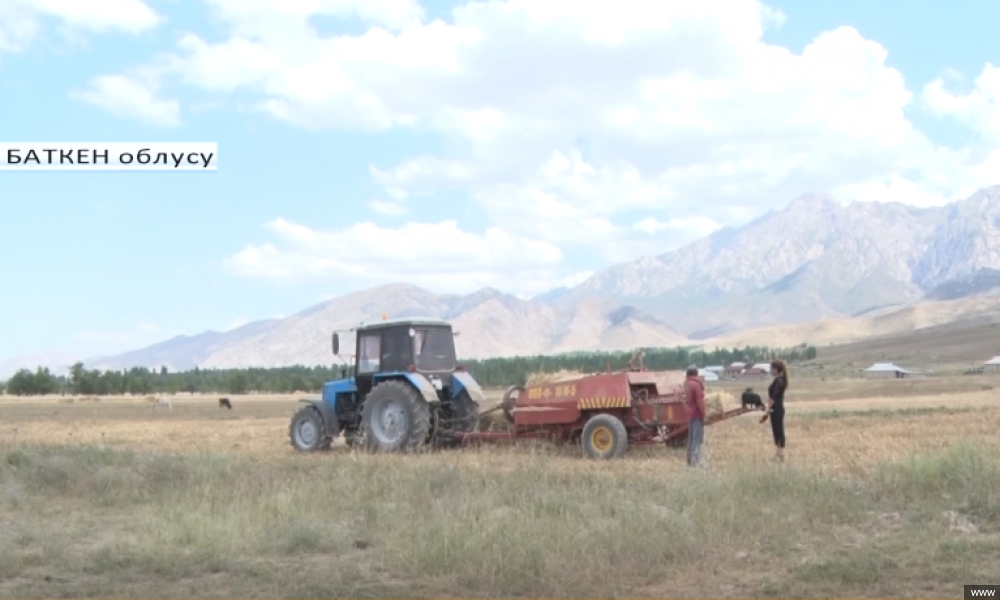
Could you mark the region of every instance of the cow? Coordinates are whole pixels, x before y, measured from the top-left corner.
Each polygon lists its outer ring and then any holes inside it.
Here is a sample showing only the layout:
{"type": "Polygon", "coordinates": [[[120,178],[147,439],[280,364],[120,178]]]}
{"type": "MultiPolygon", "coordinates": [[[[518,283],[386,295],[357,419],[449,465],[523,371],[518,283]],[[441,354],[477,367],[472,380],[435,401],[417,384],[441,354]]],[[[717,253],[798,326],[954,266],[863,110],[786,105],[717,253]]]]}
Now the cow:
{"type": "Polygon", "coordinates": [[[756,409],[765,410],[764,404],[759,394],[753,392],[752,388],[748,387],[743,393],[741,397],[742,408],[752,407],[756,409]]]}
{"type": "Polygon", "coordinates": [[[154,410],[160,408],[164,407],[172,411],[172,404],[169,398],[162,397],[158,397],[155,401],[154,406],[154,410]]]}
{"type": "Polygon", "coordinates": [[[230,410],[232,409],[231,401],[227,398],[220,398],[218,401],[219,408],[226,408],[230,410]]]}

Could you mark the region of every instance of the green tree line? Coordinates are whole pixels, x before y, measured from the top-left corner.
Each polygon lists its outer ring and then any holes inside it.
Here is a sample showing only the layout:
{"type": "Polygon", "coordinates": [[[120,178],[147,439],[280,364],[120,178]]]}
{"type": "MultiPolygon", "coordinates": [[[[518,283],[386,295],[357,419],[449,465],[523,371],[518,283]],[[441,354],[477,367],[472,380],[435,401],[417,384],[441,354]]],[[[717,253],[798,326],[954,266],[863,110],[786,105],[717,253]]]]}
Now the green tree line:
{"type": "MultiPolygon", "coordinates": [[[[171,373],[165,366],[157,370],[140,367],[124,370],[89,370],[81,363],[75,363],[66,375],[54,375],[48,368],[40,367],[34,371],[22,369],[5,382],[0,382],[0,392],[18,396],[63,394],[84,395],[133,395],[195,393],[222,394],[319,392],[324,383],[344,376],[341,366],[296,366],[272,368],[218,369],[195,369],[171,373]]],[[[578,352],[555,355],[524,356],[460,361],[482,386],[497,387],[524,383],[530,373],[563,371],[602,372],[609,368],[615,370],[623,368],[631,357],[632,352],[578,352]]],[[[716,350],[711,352],[695,351],[680,347],[647,349],[644,358],[645,367],[652,370],[678,370],[693,364],[698,366],[725,365],[738,361],[750,364],[781,358],[792,363],[817,358],[817,349],[813,346],[802,345],[794,348],[777,350],[762,346],[716,350]]]]}

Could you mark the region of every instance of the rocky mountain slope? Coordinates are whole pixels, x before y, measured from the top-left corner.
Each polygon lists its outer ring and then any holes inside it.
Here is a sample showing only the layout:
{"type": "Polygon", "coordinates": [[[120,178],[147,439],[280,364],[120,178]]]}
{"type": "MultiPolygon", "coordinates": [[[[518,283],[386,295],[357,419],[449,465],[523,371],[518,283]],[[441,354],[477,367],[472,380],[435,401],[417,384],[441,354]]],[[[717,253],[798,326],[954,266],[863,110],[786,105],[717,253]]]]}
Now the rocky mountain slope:
{"type": "MultiPolygon", "coordinates": [[[[87,360],[89,367],[167,366],[171,368],[329,364],[329,333],[389,314],[394,317],[423,315],[448,318],[462,334],[458,339],[460,356],[477,357],[599,349],[746,341],[771,345],[853,339],[858,336],[917,326],[912,314],[934,314],[923,320],[937,324],[962,318],[951,308],[930,308],[926,301],[953,301],[992,293],[1000,289],[1000,186],[993,186],[948,206],[920,209],[897,203],[855,202],[845,206],[822,194],[804,195],[740,228],[727,228],[672,252],[616,265],[597,273],[573,289],[558,288],[526,301],[488,288],[467,296],[441,295],[402,283],[356,292],[312,307],[286,319],[255,322],[229,332],[183,336],[115,357],[87,360]]],[[[994,310],[988,301],[977,309],[984,320],[994,310]]]]}
{"type": "Polygon", "coordinates": [[[910,303],[933,293],[942,298],[939,288],[981,270],[1000,268],[1000,185],[981,190],[971,197],[944,207],[918,209],[898,203],[854,202],[845,206],[822,194],[797,197],[783,211],[773,211],[739,229],[723,229],[701,240],[664,255],[644,258],[607,268],[550,302],[557,306],[570,306],[584,298],[600,297],[636,306],[697,340],[753,328],[860,315],[877,308],[910,303]]]}
{"type": "Polygon", "coordinates": [[[493,289],[485,289],[470,295],[439,295],[409,284],[392,284],[343,296],[317,305],[284,319],[252,323],[226,333],[211,332],[189,337],[181,336],[153,346],[111,358],[93,359],[86,362],[89,368],[124,368],[135,365],[164,366],[172,369],[282,366],[296,364],[330,364],[335,360],[331,353],[330,336],[333,331],[349,329],[364,321],[376,321],[386,315],[396,318],[412,316],[432,316],[448,319],[459,334],[456,341],[459,356],[468,358],[556,352],[584,349],[629,349],[639,346],[674,346],[687,340],[668,326],[636,309],[603,299],[586,299],[569,308],[558,308],[537,301],[520,299],[493,289]]]}

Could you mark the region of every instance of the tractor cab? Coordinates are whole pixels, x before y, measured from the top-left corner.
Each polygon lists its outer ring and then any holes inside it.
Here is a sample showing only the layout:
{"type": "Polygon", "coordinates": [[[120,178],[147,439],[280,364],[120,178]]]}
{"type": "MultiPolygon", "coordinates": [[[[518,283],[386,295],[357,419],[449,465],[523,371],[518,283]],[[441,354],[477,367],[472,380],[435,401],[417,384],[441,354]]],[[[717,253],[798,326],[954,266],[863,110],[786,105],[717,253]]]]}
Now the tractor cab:
{"type": "MultiPolygon", "coordinates": [[[[389,374],[418,373],[425,376],[438,391],[451,387],[451,376],[457,369],[454,335],[451,324],[444,320],[429,318],[385,320],[356,328],[356,344],[353,369],[357,390],[364,397],[371,389],[376,379],[380,379],[389,374]]],[[[340,333],[334,333],[332,337],[333,353],[340,356],[340,333]]]]}

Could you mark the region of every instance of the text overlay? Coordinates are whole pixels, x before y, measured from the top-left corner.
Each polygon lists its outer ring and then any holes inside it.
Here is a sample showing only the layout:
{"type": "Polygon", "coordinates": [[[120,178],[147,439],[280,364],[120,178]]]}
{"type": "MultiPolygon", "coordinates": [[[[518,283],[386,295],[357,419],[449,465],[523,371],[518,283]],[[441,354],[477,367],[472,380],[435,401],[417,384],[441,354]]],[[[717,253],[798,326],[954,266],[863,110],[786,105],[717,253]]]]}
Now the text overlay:
{"type": "Polygon", "coordinates": [[[126,143],[74,142],[0,142],[0,170],[73,170],[77,171],[100,170],[217,171],[217,144],[201,142],[126,143]]]}

